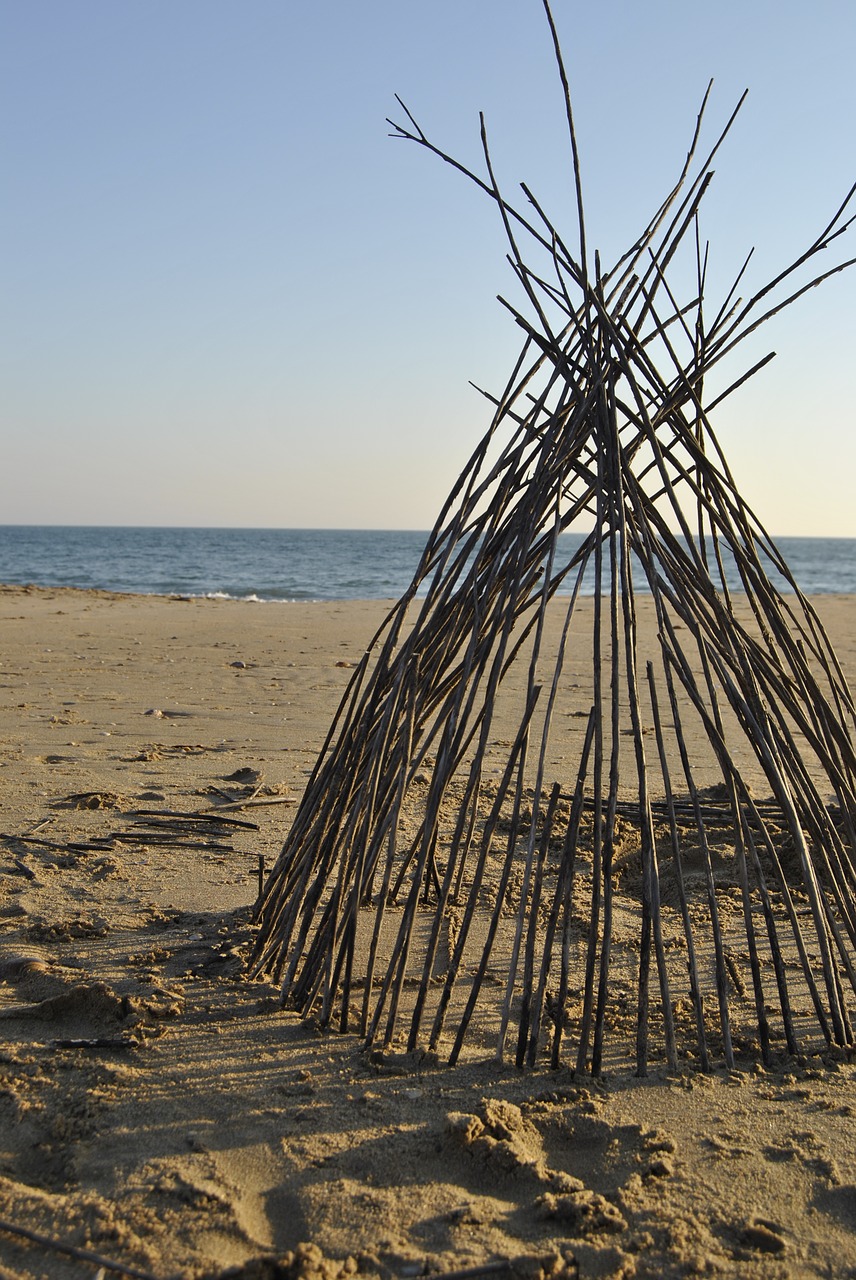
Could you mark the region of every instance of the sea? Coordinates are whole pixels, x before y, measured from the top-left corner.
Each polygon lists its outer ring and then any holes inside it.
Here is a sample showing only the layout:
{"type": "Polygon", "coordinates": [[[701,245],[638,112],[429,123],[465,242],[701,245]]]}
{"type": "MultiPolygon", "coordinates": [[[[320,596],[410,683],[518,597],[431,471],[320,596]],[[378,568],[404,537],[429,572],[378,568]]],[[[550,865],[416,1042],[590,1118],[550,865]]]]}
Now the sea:
{"type": "MultiPolygon", "coordinates": [[[[51,526],[0,525],[0,583],[100,589],[123,593],[191,596],[271,602],[398,598],[411,583],[428,535],[425,531],[51,526]]],[[[783,537],[774,540],[801,590],[807,594],[856,593],[856,539],[783,537]]],[[[581,535],[563,534],[561,554],[570,556],[581,535]]],[[[774,573],[770,574],[781,590],[790,589],[774,573]]],[[[588,582],[582,590],[593,592],[593,582],[588,582]]]]}

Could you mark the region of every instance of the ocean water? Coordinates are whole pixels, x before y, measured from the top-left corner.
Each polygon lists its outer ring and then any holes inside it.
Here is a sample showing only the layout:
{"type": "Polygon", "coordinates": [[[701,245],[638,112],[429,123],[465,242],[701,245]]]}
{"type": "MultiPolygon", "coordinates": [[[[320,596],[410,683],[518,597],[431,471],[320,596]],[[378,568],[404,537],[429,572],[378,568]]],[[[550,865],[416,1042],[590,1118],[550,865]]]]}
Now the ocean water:
{"type": "MultiPolygon", "coordinates": [[[[101,589],[142,594],[205,596],[267,601],[398,598],[410,584],[428,534],[420,531],[382,531],[79,527],[0,525],[0,582],[101,589]]],[[[783,537],[775,540],[801,589],[807,593],[856,593],[856,539],[783,537]]],[[[579,541],[579,535],[563,535],[561,553],[569,558],[579,541]]],[[[584,590],[594,590],[590,580],[584,590]]]]}

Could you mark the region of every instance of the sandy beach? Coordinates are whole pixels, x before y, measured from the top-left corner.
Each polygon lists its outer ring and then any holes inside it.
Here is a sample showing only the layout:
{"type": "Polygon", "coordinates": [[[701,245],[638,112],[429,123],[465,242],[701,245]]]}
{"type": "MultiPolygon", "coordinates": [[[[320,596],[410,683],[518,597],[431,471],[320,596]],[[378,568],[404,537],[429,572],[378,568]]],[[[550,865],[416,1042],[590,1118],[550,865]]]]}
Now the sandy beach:
{"type": "MultiPolygon", "coordinates": [[[[414,1058],[368,1054],[357,1037],[318,1032],[279,1007],[274,986],[244,976],[261,858],[271,866],[351,673],[386,609],[382,602],[269,605],[10,587],[0,593],[0,1278],[92,1276],[99,1264],[60,1252],[59,1244],[100,1256],[135,1275],[211,1277],[232,1266],[244,1275],[416,1277],[493,1265],[485,1274],[649,1278],[715,1275],[753,1278],[856,1276],[856,1066],[812,1053],[776,1072],[750,1062],[733,1072],[653,1069],[646,1080],[614,1065],[602,1079],[470,1060],[452,1069],[414,1058]],[[51,1239],[54,1246],[4,1230],[5,1222],[51,1239]]],[[[814,601],[852,683],[856,678],[856,597],[824,596],[814,601]]],[[[549,764],[555,773],[574,770],[574,718],[549,764]]]]}

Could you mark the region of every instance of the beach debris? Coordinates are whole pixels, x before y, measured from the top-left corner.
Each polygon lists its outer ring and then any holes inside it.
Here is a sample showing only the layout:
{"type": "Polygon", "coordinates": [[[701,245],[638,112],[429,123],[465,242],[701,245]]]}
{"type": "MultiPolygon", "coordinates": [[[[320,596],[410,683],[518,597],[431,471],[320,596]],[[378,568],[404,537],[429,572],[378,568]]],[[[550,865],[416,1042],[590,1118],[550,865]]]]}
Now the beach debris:
{"type": "Polygon", "coordinates": [[[128,762],[150,762],[159,760],[165,755],[174,754],[191,755],[202,754],[210,752],[223,752],[231,749],[223,742],[212,745],[197,743],[177,743],[173,744],[155,743],[144,744],[136,756],[130,757],[128,762]]]}
{"type": "MultiPolygon", "coordinates": [[[[77,853],[103,849],[108,846],[109,842],[107,838],[95,838],[91,840],[64,842],[22,834],[0,833],[0,839],[8,841],[17,842],[43,849],[77,853]]],[[[29,878],[34,878],[27,868],[19,867],[29,878]]]]}
{"type": "MultiPolygon", "coordinates": [[[[327,1257],[315,1243],[305,1242],[279,1256],[262,1256],[207,1274],[202,1280],[344,1280],[357,1273],[396,1275],[395,1271],[368,1256],[363,1259],[347,1258],[340,1260],[327,1257]]],[[[426,1280],[479,1280],[494,1276],[501,1280],[578,1280],[579,1270],[575,1257],[568,1248],[561,1252],[522,1255],[514,1257],[494,1259],[462,1269],[428,1273],[421,1262],[418,1274],[424,1275],[426,1280]]],[[[414,1269],[401,1270],[397,1273],[405,1277],[418,1272],[414,1269]]]]}
{"type": "Polygon", "coordinates": [[[140,1041],[131,1036],[110,1037],[106,1036],[97,1036],[93,1037],[76,1037],[56,1039],[50,1042],[53,1049],[75,1049],[86,1051],[128,1052],[139,1048],[140,1041]]]}
{"type": "Polygon", "coordinates": [[[243,767],[226,776],[223,780],[237,783],[244,788],[243,794],[235,790],[227,791],[215,785],[211,785],[207,791],[220,798],[216,805],[211,805],[211,811],[218,813],[228,810],[239,810],[243,808],[295,803],[289,792],[288,784],[283,782],[270,784],[264,784],[264,772],[248,767],[243,767]]]}
{"type": "Polygon", "coordinates": [[[253,785],[257,784],[263,780],[264,776],[264,772],[249,766],[245,766],[233,771],[231,774],[223,776],[225,781],[238,782],[242,784],[253,785]]]}
{"type": "Polygon", "coordinates": [[[277,1255],[260,1256],[206,1275],[202,1280],[345,1280],[359,1270],[356,1260],[351,1258],[340,1261],[326,1256],[318,1246],[311,1242],[304,1242],[297,1245],[296,1249],[277,1255]]]}
{"type": "Polygon", "coordinates": [[[113,792],[103,791],[91,791],[70,794],[54,802],[56,807],[68,807],[81,810],[88,809],[108,809],[122,808],[126,802],[123,796],[113,792]]]}
{"type": "Polygon", "coordinates": [[[259,830],[258,825],[248,820],[224,817],[219,812],[201,811],[147,810],[137,810],[133,816],[137,819],[151,820],[162,826],[169,825],[175,829],[187,828],[191,830],[198,829],[200,825],[210,825],[251,830],[259,830]]]}
{"type": "MultiPolygon", "coordinates": [[[[236,853],[236,847],[230,838],[242,832],[259,832],[259,825],[251,820],[234,817],[219,812],[220,808],[236,810],[256,801],[251,797],[235,800],[207,810],[183,811],[141,808],[123,814],[124,825],[83,840],[62,840],[27,834],[0,833],[0,841],[8,842],[10,846],[21,845],[26,852],[41,853],[41,866],[72,866],[93,853],[102,854],[101,858],[89,861],[89,870],[93,875],[102,877],[119,870],[120,864],[108,856],[126,846],[143,846],[147,851],[160,850],[179,853],[197,850],[219,855],[236,853]]],[[[12,856],[11,865],[1,867],[8,874],[24,875],[30,881],[36,880],[37,872],[20,858],[12,856]]],[[[287,802],[287,797],[276,796],[258,800],[259,804],[287,802]]]]}
{"type": "Polygon", "coordinates": [[[296,799],[287,794],[281,794],[272,789],[268,795],[266,788],[264,794],[255,794],[242,799],[235,799],[217,805],[215,812],[220,813],[224,811],[237,810],[248,808],[296,804],[296,799]]]}
{"type": "Polygon", "coordinates": [[[466,1046],[532,1068],[541,1060],[600,1075],[608,1057],[645,1075],[651,1059],[703,1068],[745,1057],[769,1064],[801,1052],[853,1048],[856,983],[856,706],[821,622],[763,525],[741,496],[712,426],[712,412],[772,359],[772,352],[725,376],[722,363],[783,308],[854,261],[836,259],[812,276],[851,223],[852,189],[810,245],[769,281],[749,287],[746,260],[731,285],[713,300],[699,211],[714,176],[712,166],[744,99],[703,151],[709,85],[676,183],[627,251],[610,267],[590,248],[568,79],[550,6],[543,0],[560,76],[576,193],[574,243],[564,236],[526,185],[520,208],[499,187],[482,118],[483,172],[467,169],[431,141],[402,101],[393,136],[419,146],[465,174],[499,211],[522,304],[499,299],[523,333],[523,348],[503,390],[487,397],[494,416],[432,529],[411,585],[389,614],[354,671],[256,911],[259,929],[250,972],[279,981],[283,1000],[317,1024],[356,1032],[374,1047],[427,1048],[455,1063],[466,1046]],[[643,643],[636,618],[643,606],[656,617],[655,640],[643,643]],[[519,701],[509,714],[511,667],[524,673],[519,701]]]}
{"type": "Polygon", "coordinates": [[[113,1259],[87,1248],[81,1247],[6,1219],[0,1219],[0,1233],[5,1233],[38,1246],[52,1253],[56,1253],[95,1265],[105,1272],[134,1278],[134,1280],[159,1280],[152,1272],[113,1259]]]}

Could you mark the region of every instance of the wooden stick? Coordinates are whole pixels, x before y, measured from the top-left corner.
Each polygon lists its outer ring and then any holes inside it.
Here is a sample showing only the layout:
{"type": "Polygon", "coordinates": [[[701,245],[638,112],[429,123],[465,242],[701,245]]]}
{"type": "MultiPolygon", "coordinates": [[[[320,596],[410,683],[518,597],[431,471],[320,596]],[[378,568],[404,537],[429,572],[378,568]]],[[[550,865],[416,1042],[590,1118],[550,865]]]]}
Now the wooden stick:
{"type": "Polygon", "coordinates": [[[0,1231],[39,1245],[47,1250],[87,1262],[112,1272],[139,1280],[159,1280],[150,1272],[134,1266],[113,1260],[86,1248],[73,1245],[27,1227],[22,1226],[5,1219],[0,1219],[0,1231]]]}

